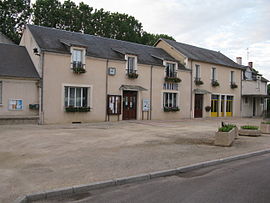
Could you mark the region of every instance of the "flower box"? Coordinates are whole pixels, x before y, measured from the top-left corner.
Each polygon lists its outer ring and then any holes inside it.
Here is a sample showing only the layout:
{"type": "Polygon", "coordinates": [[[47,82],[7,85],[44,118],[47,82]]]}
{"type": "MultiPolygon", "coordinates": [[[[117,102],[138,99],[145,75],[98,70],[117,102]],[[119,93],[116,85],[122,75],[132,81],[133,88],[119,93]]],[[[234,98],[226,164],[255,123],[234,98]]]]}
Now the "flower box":
{"type": "Polygon", "coordinates": [[[165,77],[165,82],[179,83],[182,81],[180,78],[176,77],[165,77]]]}
{"type": "Polygon", "coordinates": [[[72,69],[74,73],[79,74],[87,72],[86,71],[84,67],[84,64],[82,62],[78,61],[74,61],[73,63],[72,61],[72,69]]]}
{"type": "Polygon", "coordinates": [[[74,68],[72,68],[74,73],[79,74],[86,73],[86,70],[84,68],[76,67],[74,68]]]}
{"type": "Polygon", "coordinates": [[[205,83],[199,78],[195,78],[194,83],[195,81],[195,85],[200,86],[198,85],[203,85],[205,83]]]}
{"type": "Polygon", "coordinates": [[[128,78],[133,79],[134,79],[138,78],[138,74],[135,72],[131,72],[127,74],[128,78]]]}
{"type": "Polygon", "coordinates": [[[237,130],[236,126],[235,128],[234,126],[230,131],[226,132],[218,131],[215,133],[215,140],[214,144],[218,146],[221,146],[228,147],[232,145],[237,135],[236,136],[237,130]]]}
{"type": "Polygon", "coordinates": [[[239,136],[247,136],[256,137],[261,136],[261,130],[260,132],[259,127],[255,126],[241,126],[241,128],[239,130],[239,136]]]}
{"type": "Polygon", "coordinates": [[[180,111],[179,107],[164,107],[164,112],[173,112],[180,111]]]}
{"type": "Polygon", "coordinates": [[[238,88],[238,85],[234,83],[232,83],[231,86],[232,89],[238,88]]]}
{"type": "Polygon", "coordinates": [[[89,112],[90,111],[90,107],[78,107],[68,106],[70,107],[65,107],[66,112],[89,112]]]}
{"type": "Polygon", "coordinates": [[[270,134],[270,122],[262,122],[260,125],[260,127],[261,133],[266,134],[270,134]]]}
{"type": "Polygon", "coordinates": [[[219,82],[215,80],[213,81],[212,82],[212,86],[215,87],[220,86],[219,82]]]}

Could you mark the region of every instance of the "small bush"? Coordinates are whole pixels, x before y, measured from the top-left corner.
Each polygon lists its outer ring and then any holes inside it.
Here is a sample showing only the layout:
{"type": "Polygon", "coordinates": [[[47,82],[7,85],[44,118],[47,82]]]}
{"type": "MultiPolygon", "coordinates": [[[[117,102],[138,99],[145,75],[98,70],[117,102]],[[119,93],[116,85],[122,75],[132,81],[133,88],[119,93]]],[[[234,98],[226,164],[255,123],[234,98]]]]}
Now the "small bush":
{"type": "Polygon", "coordinates": [[[232,129],[236,127],[236,125],[228,124],[224,126],[218,129],[220,130],[217,131],[222,132],[228,132],[232,130],[232,129]]]}
{"type": "Polygon", "coordinates": [[[244,125],[246,126],[241,126],[241,129],[248,130],[258,130],[259,128],[260,127],[256,126],[244,125]]]}

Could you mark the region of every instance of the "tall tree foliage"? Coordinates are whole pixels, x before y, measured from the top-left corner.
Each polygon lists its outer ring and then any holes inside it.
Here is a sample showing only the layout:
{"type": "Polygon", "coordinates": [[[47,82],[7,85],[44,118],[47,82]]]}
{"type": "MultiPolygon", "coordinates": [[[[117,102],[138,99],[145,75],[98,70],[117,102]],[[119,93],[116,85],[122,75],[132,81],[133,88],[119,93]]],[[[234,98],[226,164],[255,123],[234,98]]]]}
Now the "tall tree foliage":
{"type": "Polygon", "coordinates": [[[1,24],[0,30],[9,37],[16,42],[18,42],[20,37],[20,32],[23,26],[28,22],[31,15],[32,24],[58,28],[70,31],[82,32],[88,34],[97,35],[110,38],[134,42],[150,45],[152,45],[161,37],[170,39],[174,39],[167,35],[152,34],[144,31],[141,23],[132,16],[125,14],[117,13],[119,12],[113,13],[100,9],[94,9],[88,5],[82,2],[78,6],[71,0],[66,0],[62,3],[58,0],[37,0],[30,9],[30,0],[0,0],[0,19],[1,24]]]}
{"type": "Polygon", "coordinates": [[[0,31],[9,38],[15,42],[18,43],[20,39],[21,34],[25,24],[28,22],[31,12],[30,4],[30,0],[0,0],[0,31]]]}

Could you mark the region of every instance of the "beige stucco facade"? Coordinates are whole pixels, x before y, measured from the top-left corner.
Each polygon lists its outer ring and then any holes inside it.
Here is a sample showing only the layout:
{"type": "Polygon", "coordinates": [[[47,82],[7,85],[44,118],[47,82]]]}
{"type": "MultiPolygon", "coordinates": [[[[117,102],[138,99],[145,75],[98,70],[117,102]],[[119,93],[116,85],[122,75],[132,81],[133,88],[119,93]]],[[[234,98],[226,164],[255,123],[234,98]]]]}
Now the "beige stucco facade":
{"type": "Polygon", "coordinates": [[[192,76],[187,86],[190,87],[191,97],[190,99],[191,103],[190,113],[190,117],[194,118],[195,106],[195,94],[203,94],[203,108],[202,117],[209,117],[213,116],[210,110],[208,113],[205,109],[206,106],[211,106],[211,99],[212,95],[219,95],[218,107],[217,117],[228,116],[226,113],[222,114],[221,102],[221,97],[224,96],[225,102],[224,100],[223,111],[226,112],[226,101],[228,97],[233,96],[233,105],[232,116],[238,117],[241,116],[241,77],[242,73],[241,69],[233,68],[225,66],[203,62],[189,59],[173,47],[161,39],[155,46],[163,49],[174,57],[186,66],[186,68],[191,70],[191,74],[192,76]],[[196,85],[194,81],[196,77],[195,72],[195,68],[196,64],[200,66],[200,73],[199,77],[203,81],[203,85],[196,85]],[[217,87],[213,87],[211,83],[212,80],[211,75],[212,68],[216,68],[216,79],[220,85],[217,87]],[[235,83],[238,87],[234,89],[231,88],[231,84],[230,77],[231,71],[235,71],[234,72],[235,83]]]}
{"type": "Polygon", "coordinates": [[[2,88],[1,93],[2,91],[2,102],[0,105],[0,116],[2,117],[23,116],[37,116],[38,114],[38,110],[33,110],[29,108],[29,104],[38,104],[39,100],[38,93],[37,80],[33,80],[20,78],[6,78],[0,77],[0,80],[2,88]],[[22,107],[17,106],[19,107],[18,108],[12,107],[12,103],[17,101],[20,102],[22,101],[22,107]]]}

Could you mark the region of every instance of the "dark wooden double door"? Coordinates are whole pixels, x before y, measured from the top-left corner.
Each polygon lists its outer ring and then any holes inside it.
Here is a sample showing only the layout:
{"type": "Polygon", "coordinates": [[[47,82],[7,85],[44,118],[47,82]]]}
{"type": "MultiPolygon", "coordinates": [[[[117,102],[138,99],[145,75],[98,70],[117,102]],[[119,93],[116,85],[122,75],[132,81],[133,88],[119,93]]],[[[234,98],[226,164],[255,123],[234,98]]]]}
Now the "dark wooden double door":
{"type": "Polygon", "coordinates": [[[203,114],[203,95],[201,94],[195,94],[195,101],[194,116],[196,118],[202,118],[203,114]]]}
{"type": "Polygon", "coordinates": [[[123,94],[123,120],[135,120],[137,115],[137,92],[135,91],[124,91],[123,94]]]}

